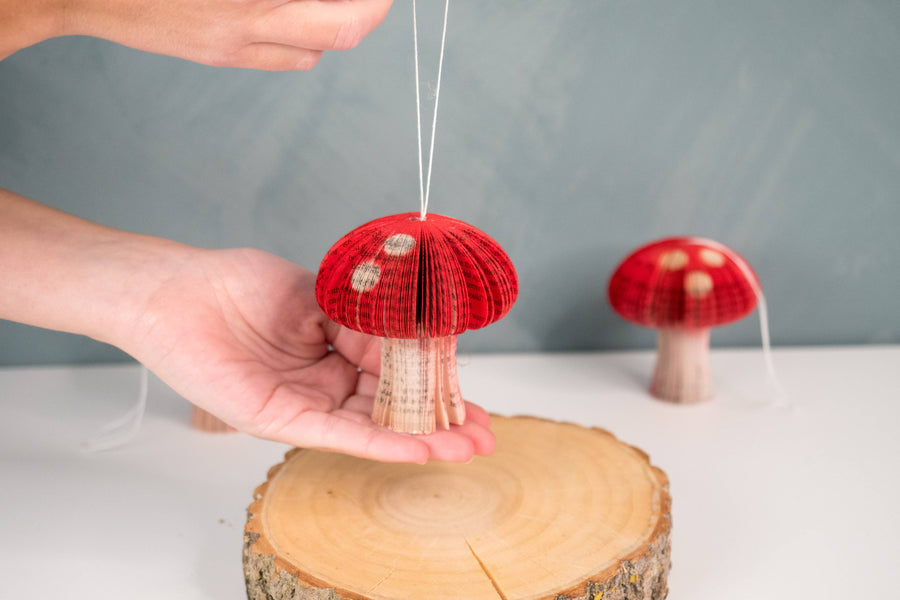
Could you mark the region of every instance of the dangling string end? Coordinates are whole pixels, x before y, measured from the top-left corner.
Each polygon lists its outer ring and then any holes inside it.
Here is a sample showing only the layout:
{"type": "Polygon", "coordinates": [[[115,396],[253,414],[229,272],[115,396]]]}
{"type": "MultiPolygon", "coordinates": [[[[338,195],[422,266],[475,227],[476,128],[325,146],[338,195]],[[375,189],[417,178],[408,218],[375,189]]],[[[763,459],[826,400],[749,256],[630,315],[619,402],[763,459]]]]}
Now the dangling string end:
{"type": "Polygon", "coordinates": [[[139,373],[139,388],[137,401],[124,415],[109,423],[93,437],[83,442],[82,447],[84,451],[92,453],[114,449],[125,445],[135,437],[140,429],[146,409],[149,386],[149,371],[145,366],[141,365],[139,373]]]}
{"type": "Polygon", "coordinates": [[[766,300],[761,288],[754,284],[754,290],[757,296],[757,306],[759,317],[762,348],[765,365],[769,384],[772,389],[774,396],[773,406],[784,407],[789,405],[787,398],[787,394],[780,382],[776,371],[772,356],[767,305],[766,300]]]}

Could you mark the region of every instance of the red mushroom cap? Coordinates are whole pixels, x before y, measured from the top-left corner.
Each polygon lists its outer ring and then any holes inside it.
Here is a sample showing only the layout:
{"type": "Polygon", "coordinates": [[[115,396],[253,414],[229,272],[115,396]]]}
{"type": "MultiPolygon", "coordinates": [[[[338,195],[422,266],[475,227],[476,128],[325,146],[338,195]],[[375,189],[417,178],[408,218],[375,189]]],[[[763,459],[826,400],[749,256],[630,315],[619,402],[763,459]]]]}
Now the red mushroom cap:
{"type": "Polygon", "coordinates": [[[429,213],[423,221],[419,214],[410,212],[379,218],[356,228],[338,241],[325,255],[319,269],[316,285],[316,298],[323,311],[333,320],[349,328],[380,337],[411,339],[421,337],[443,337],[486,326],[507,314],[516,299],[518,288],[517,276],[511,261],[498,243],[477,228],[456,219],[429,213]]]}
{"type": "Polygon", "coordinates": [[[670,327],[705,328],[724,324],[740,319],[753,310],[757,302],[758,279],[749,264],[736,253],[718,242],[694,237],[672,237],[653,242],[637,249],[623,260],[611,277],[608,288],[609,301],[614,310],[625,319],[649,327],[670,327]]]}

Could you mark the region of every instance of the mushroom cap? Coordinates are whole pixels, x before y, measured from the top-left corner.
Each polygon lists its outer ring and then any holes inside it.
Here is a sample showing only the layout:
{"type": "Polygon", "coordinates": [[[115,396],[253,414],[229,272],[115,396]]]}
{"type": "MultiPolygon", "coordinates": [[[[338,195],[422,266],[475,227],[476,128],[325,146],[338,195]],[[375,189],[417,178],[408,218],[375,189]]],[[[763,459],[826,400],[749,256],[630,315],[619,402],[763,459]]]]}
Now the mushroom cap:
{"type": "Polygon", "coordinates": [[[757,292],[760,288],[756,274],[745,260],[734,251],[715,241],[694,237],[672,237],[659,240],[639,248],[626,257],[612,274],[608,288],[609,301],[614,310],[625,319],[649,327],[705,328],[721,325],[738,320],[752,311],[757,303],[757,292]]]}
{"type": "Polygon", "coordinates": [[[443,337],[486,326],[507,314],[517,297],[518,283],[515,270],[510,259],[497,242],[480,230],[460,220],[429,213],[423,221],[417,211],[383,217],[364,224],[342,237],[325,255],[319,269],[316,285],[316,298],[323,311],[333,320],[352,329],[381,337],[409,339],[424,337],[443,337]]]}

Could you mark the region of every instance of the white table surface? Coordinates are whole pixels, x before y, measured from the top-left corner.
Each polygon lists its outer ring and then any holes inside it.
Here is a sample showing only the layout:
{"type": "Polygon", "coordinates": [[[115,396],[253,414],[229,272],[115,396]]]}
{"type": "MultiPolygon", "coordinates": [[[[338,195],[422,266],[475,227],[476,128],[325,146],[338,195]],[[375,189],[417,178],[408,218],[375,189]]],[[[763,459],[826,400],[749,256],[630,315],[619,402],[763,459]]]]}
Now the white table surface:
{"type": "MultiPolygon", "coordinates": [[[[602,427],[648,452],[653,462],[669,474],[673,499],[673,560],[669,597],[675,600],[897,598],[896,572],[900,564],[900,458],[900,346],[776,350],[774,357],[781,382],[790,395],[790,408],[773,407],[759,350],[712,350],[712,365],[718,393],[712,402],[697,406],[673,406],[653,400],[644,392],[653,358],[649,352],[530,355],[478,355],[461,358],[460,379],[465,396],[500,414],[533,414],[602,427]]],[[[236,600],[245,598],[241,566],[242,526],[254,487],[265,479],[267,469],[281,460],[285,447],[243,435],[203,435],[188,428],[189,406],[159,381],[151,378],[148,413],[137,436],[124,447],[97,453],[85,452],[81,444],[135,403],[140,373],[135,366],[0,369],[0,598],[236,600]]]]}

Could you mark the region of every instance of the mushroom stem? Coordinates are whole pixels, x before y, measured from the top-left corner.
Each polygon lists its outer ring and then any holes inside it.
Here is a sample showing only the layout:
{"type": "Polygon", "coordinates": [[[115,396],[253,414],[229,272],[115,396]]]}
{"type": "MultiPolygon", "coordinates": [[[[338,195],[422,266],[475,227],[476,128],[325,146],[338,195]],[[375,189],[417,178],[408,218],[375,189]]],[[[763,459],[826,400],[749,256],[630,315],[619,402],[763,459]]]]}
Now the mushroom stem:
{"type": "Polygon", "coordinates": [[[660,399],[676,403],[695,403],[707,400],[712,396],[713,392],[709,361],[709,328],[692,329],[680,328],[660,328],[658,335],[658,356],[650,390],[653,395],[660,399]]]}
{"type": "Polygon", "coordinates": [[[462,424],[465,419],[465,407],[458,385],[456,365],[456,335],[438,338],[404,339],[382,338],[381,363],[381,374],[372,414],[373,421],[399,432],[425,434],[435,431],[436,427],[448,429],[450,424],[462,424]]]}

